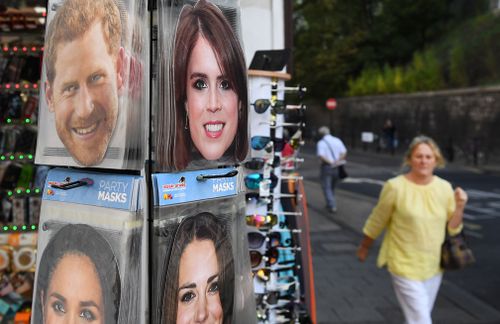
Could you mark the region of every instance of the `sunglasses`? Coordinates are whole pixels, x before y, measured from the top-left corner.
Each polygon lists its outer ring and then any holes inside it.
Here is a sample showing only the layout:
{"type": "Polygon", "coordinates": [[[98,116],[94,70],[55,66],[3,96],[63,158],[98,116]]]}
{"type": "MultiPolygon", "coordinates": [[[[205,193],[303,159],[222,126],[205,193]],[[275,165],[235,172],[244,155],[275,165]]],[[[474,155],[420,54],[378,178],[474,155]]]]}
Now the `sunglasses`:
{"type": "Polygon", "coordinates": [[[273,265],[277,263],[279,257],[279,253],[278,249],[274,248],[272,248],[267,250],[265,254],[262,254],[261,252],[254,250],[250,250],[250,259],[252,268],[255,268],[259,266],[262,262],[262,261],[266,261],[271,265],[273,265]]]}
{"type": "Polygon", "coordinates": [[[277,263],[283,265],[295,265],[296,261],[295,252],[297,251],[301,251],[301,247],[297,246],[291,247],[274,247],[267,249],[264,254],[257,250],[250,250],[250,254],[251,264],[252,268],[258,268],[262,261],[266,261],[270,265],[274,265],[277,263]],[[280,251],[283,251],[283,258],[292,257],[294,259],[283,260],[278,263],[278,259],[280,256],[280,251]]]}
{"type": "Polygon", "coordinates": [[[259,170],[263,168],[266,164],[274,168],[281,166],[281,158],[277,155],[276,155],[271,159],[265,159],[256,157],[244,163],[243,164],[244,167],[251,170],[259,170]]]}
{"type": "Polygon", "coordinates": [[[259,204],[268,204],[272,203],[272,200],[266,197],[261,197],[259,193],[257,192],[247,192],[245,195],[245,197],[247,201],[247,203],[250,203],[254,201],[259,204]]]}
{"type": "Polygon", "coordinates": [[[254,136],[252,137],[251,138],[251,145],[252,149],[257,150],[261,150],[266,149],[266,151],[270,152],[274,149],[275,152],[281,152],[283,149],[285,142],[283,139],[277,139],[271,140],[271,138],[267,136],[254,136]]]}
{"type": "Polygon", "coordinates": [[[283,114],[287,108],[287,106],[284,101],[280,100],[270,101],[272,100],[266,99],[258,99],[252,104],[250,105],[254,106],[254,108],[255,112],[261,114],[265,112],[270,106],[272,110],[272,113],[277,114],[283,114]]]}
{"type": "Polygon", "coordinates": [[[277,247],[281,245],[281,234],[278,232],[272,232],[265,235],[259,232],[249,232],[247,235],[249,248],[254,249],[258,249],[263,246],[266,241],[267,243],[267,248],[272,248],[277,247]]]}
{"type": "Polygon", "coordinates": [[[295,271],[296,269],[300,269],[300,265],[295,265],[297,266],[285,266],[278,269],[262,268],[252,271],[252,275],[258,279],[264,282],[266,282],[270,280],[271,273],[290,272],[294,274],[295,276],[295,271]]]}
{"type": "Polygon", "coordinates": [[[258,228],[265,227],[270,227],[275,226],[278,222],[278,216],[275,214],[268,213],[270,214],[264,215],[260,215],[256,214],[250,215],[246,215],[246,224],[249,226],[253,226],[258,228]]]}
{"type": "Polygon", "coordinates": [[[273,189],[275,188],[278,182],[278,177],[272,173],[270,174],[270,178],[268,179],[264,179],[263,174],[259,173],[253,173],[246,176],[245,175],[244,181],[247,188],[253,190],[259,189],[262,181],[266,181],[270,183],[270,188],[273,189]]]}
{"type": "Polygon", "coordinates": [[[262,158],[252,158],[251,160],[246,162],[243,164],[245,168],[252,170],[259,170],[263,168],[266,164],[266,160],[262,158]]]}

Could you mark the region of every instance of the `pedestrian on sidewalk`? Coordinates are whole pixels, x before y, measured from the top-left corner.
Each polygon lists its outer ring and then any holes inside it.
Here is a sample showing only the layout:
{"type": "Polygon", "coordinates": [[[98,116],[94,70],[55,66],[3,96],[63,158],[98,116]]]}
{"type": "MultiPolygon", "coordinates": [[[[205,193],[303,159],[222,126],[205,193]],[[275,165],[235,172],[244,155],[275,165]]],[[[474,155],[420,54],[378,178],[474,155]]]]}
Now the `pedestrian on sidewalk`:
{"type": "Polygon", "coordinates": [[[317,154],[321,161],[320,176],[320,180],[326,203],[326,207],[329,212],[335,213],[337,209],[334,192],[338,177],[338,171],[337,167],[346,163],[346,158],[347,150],[343,142],[338,138],[331,135],[329,127],[323,126],[318,129],[318,132],[320,139],[317,144],[317,154]]]}
{"type": "Polygon", "coordinates": [[[394,155],[396,147],[397,147],[396,128],[391,119],[387,119],[384,124],[384,125],[382,129],[383,140],[384,146],[391,155],[394,155]]]}
{"type": "Polygon", "coordinates": [[[386,181],[377,203],[363,228],[364,237],[357,251],[357,255],[360,261],[364,261],[374,240],[386,229],[385,235],[379,253],[377,263],[378,267],[387,266],[398,301],[408,324],[432,324],[431,313],[442,279],[442,271],[440,264],[441,246],[445,238],[445,230],[451,235],[458,234],[462,228],[463,213],[468,195],[459,187],[454,190],[449,182],[434,175],[435,167],[444,167],[444,160],[439,148],[431,138],[424,136],[417,136],[411,143],[404,159],[404,164],[409,166],[409,172],[386,181]]]}

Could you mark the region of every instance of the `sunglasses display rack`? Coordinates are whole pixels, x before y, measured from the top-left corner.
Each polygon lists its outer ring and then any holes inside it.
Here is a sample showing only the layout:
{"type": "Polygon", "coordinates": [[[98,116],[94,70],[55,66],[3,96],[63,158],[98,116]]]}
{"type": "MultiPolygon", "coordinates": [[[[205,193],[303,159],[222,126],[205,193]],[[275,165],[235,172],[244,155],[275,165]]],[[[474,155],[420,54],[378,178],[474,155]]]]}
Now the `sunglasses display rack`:
{"type": "MultiPolygon", "coordinates": [[[[39,90],[39,83],[43,50],[43,31],[45,19],[43,13],[36,13],[34,7],[19,9],[9,7],[0,14],[0,198],[0,304],[0,321],[15,317],[19,323],[29,323],[29,314],[25,310],[31,307],[36,256],[37,236],[41,202],[41,190],[49,167],[33,165],[37,135],[39,90]]],[[[45,2],[37,5],[44,7],[45,2]]]]}
{"type": "Polygon", "coordinates": [[[259,323],[306,323],[310,321],[309,283],[304,280],[304,270],[311,270],[303,261],[304,245],[310,244],[304,240],[302,224],[303,210],[301,202],[303,194],[299,194],[296,188],[302,178],[296,170],[302,160],[297,156],[299,148],[302,143],[302,130],[304,126],[304,105],[300,102],[306,90],[304,87],[286,87],[283,83],[291,77],[286,73],[268,71],[249,70],[249,79],[251,155],[249,160],[243,164],[247,203],[246,212],[247,234],[254,284],[254,289],[257,311],[257,319],[259,323]],[[285,102],[285,95],[294,97],[293,102],[285,102]]]}

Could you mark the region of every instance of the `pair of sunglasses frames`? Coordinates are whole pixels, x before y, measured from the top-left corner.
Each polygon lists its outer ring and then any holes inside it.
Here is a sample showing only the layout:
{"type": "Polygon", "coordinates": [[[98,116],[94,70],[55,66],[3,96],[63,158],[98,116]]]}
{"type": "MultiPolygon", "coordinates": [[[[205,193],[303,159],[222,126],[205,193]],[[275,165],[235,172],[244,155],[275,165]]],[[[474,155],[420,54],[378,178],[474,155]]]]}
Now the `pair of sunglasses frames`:
{"type": "Polygon", "coordinates": [[[280,246],[281,244],[281,234],[278,232],[271,232],[267,234],[268,235],[258,232],[249,232],[247,235],[249,248],[253,249],[257,249],[261,248],[267,241],[267,248],[271,248],[280,246]]]}
{"type": "Polygon", "coordinates": [[[275,248],[272,248],[267,250],[265,254],[262,254],[261,252],[254,250],[250,250],[250,259],[252,268],[255,268],[259,266],[262,262],[263,261],[267,261],[270,265],[274,265],[278,262],[279,254],[279,250],[275,248]]]}
{"type": "Polygon", "coordinates": [[[283,114],[287,108],[287,106],[284,101],[280,100],[276,100],[272,101],[268,99],[258,99],[252,104],[250,105],[254,106],[255,113],[256,112],[260,114],[264,113],[270,106],[271,108],[272,113],[277,114],[283,114]]]}
{"type": "Polygon", "coordinates": [[[266,241],[267,243],[267,248],[271,248],[276,247],[285,248],[289,247],[293,244],[293,240],[291,235],[295,233],[300,233],[303,231],[300,229],[276,229],[271,232],[267,233],[257,232],[248,232],[248,239],[249,247],[253,249],[258,249],[263,246],[266,241]],[[288,236],[280,233],[289,234],[288,236]]]}
{"type": "Polygon", "coordinates": [[[273,148],[275,152],[281,152],[283,149],[285,142],[283,139],[276,139],[272,140],[270,137],[266,136],[255,136],[251,137],[251,145],[252,149],[257,150],[261,150],[266,149],[267,152],[272,152],[273,148]]]}
{"type": "MultiPolygon", "coordinates": [[[[263,168],[267,164],[274,168],[282,166],[287,166],[289,167],[295,164],[304,163],[304,158],[288,157],[280,158],[280,155],[276,155],[271,159],[273,160],[255,157],[248,161],[244,162],[243,166],[250,170],[259,170],[263,168]]],[[[302,145],[305,143],[301,140],[298,145],[302,145]]],[[[291,145],[294,145],[293,141],[291,145]]]]}
{"type": "Polygon", "coordinates": [[[252,158],[252,159],[248,161],[243,164],[245,168],[252,170],[259,170],[263,168],[266,165],[267,161],[266,159],[260,158],[252,158]]]}
{"type": "Polygon", "coordinates": [[[245,195],[245,196],[247,203],[253,203],[254,201],[259,205],[267,205],[272,203],[272,200],[268,197],[261,197],[259,193],[257,192],[247,192],[245,195]]]}
{"type": "Polygon", "coordinates": [[[296,259],[295,254],[287,253],[285,251],[292,252],[301,251],[301,247],[296,246],[294,247],[275,247],[267,249],[264,254],[257,250],[250,250],[250,256],[251,264],[252,268],[258,268],[261,263],[264,259],[269,265],[281,264],[280,265],[296,265],[296,259]],[[280,256],[280,251],[284,251],[283,257],[285,258],[293,256],[293,259],[280,261],[278,264],[278,259],[280,256]]]}
{"type": "Polygon", "coordinates": [[[244,181],[247,188],[253,190],[259,189],[262,181],[266,181],[270,183],[270,188],[273,189],[275,188],[278,182],[278,177],[272,173],[271,174],[269,179],[264,179],[263,174],[259,173],[252,173],[245,176],[244,181]]]}
{"type": "Polygon", "coordinates": [[[264,282],[266,282],[270,280],[271,273],[290,272],[292,272],[295,276],[295,271],[296,269],[300,269],[300,265],[295,265],[297,266],[285,266],[278,269],[262,268],[253,271],[252,274],[255,277],[264,282]]]}
{"type": "Polygon", "coordinates": [[[246,215],[246,224],[249,226],[253,226],[258,228],[275,226],[278,222],[278,216],[275,214],[268,213],[270,214],[262,215],[255,214],[251,215],[246,215]]]}

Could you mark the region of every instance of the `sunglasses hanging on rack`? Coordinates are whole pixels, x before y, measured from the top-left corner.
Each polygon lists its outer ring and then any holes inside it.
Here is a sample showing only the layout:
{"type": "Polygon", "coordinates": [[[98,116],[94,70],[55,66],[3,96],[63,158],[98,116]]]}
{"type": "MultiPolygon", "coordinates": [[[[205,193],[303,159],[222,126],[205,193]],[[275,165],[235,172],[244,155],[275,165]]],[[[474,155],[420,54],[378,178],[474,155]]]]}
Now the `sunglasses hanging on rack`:
{"type": "Polygon", "coordinates": [[[270,178],[266,179],[264,178],[263,174],[259,173],[253,173],[246,176],[245,175],[244,182],[245,184],[248,189],[255,190],[260,188],[261,182],[265,181],[264,182],[269,184],[271,189],[275,188],[278,182],[278,177],[272,173],[271,172],[270,178]]]}
{"type": "Polygon", "coordinates": [[[249,232],[247,235],[249,248],[253,249],[257,249],[261,248],[266,242],[266,248],[270,248],[277,247],[281,245],[281,237],[280,233],[276,232],[272,232],[266,235],[259,232],[249,232]]]}
{"type": "Polygon", "coordinates": [[[256,214],[252,215],[246,215],[246,224],[249,226],[253,226],[259,228],[267,227],[271,227],[277,225],[278,223],[278,216],[275,214],[271,214],[261,215],[256,214]]]}
{"type": "Polygon", "coordinates": [[[292,264],[296,263],[295,258],[292,260],[283,260],[282,262],[278,263],[278,259],[280,258],[280,251],[288,252],[292,252],[301,251],[301,247],[274,247],[266,250],[264,254],[259,251],[255,250],[250,250],[250,256],[251,264],[252,268],[256,268],[264,261],[271,265],[278,264],[292,264]]]}
{"type": "Polygon", "coordinates": [[[265,113],[270,106],[272,114],[284,114],[286,111],[291,110],[306,109],[306,106],[302,104],[300,105],[288,105],[282,100],[257,99],[254,103],[250,104],[254,107],[255,112],[259,114],[265,113]]]}
{"type": "Polygon", "coordinates": [[[280,266],[282,267],[276,269],[266,268],[261,268],[257,270],[253,270],[252,273],[253,276],[262,281],[265,282],[269,281],[272,273],[276,273],[277,274],[285,272],[288,273],[292,273],[294,276],[296,271],[300,269],[300,265],[295,265],[293,266],[280,266]]]}
{"type": "Polygon", "coordinates": [[[266,248],[281,247],[290,247],[293,243],[291,235],[294,233],[300,233],[300,230],[287,230],[283,229],[281,230],[275,230],[271,232],[267,233],[257,232],[250,232],[247,234],[249,247],[253,249],[258,249],[262,247],[266,242],[266,248]],[[280,233],[289,234],[289,236],[285,237],[280,233]]]}
{"type": "Polygon", "coordinates": [[[266,149],[266,151],[270,152],[274,149],[275,152],[281,152],[283,149],[285,142],[283,139],[271,139],[271,137],[265,136],[255,136],[251,137],[251,145],[252,149],[257,150],[261,150],[266,149]]]}

